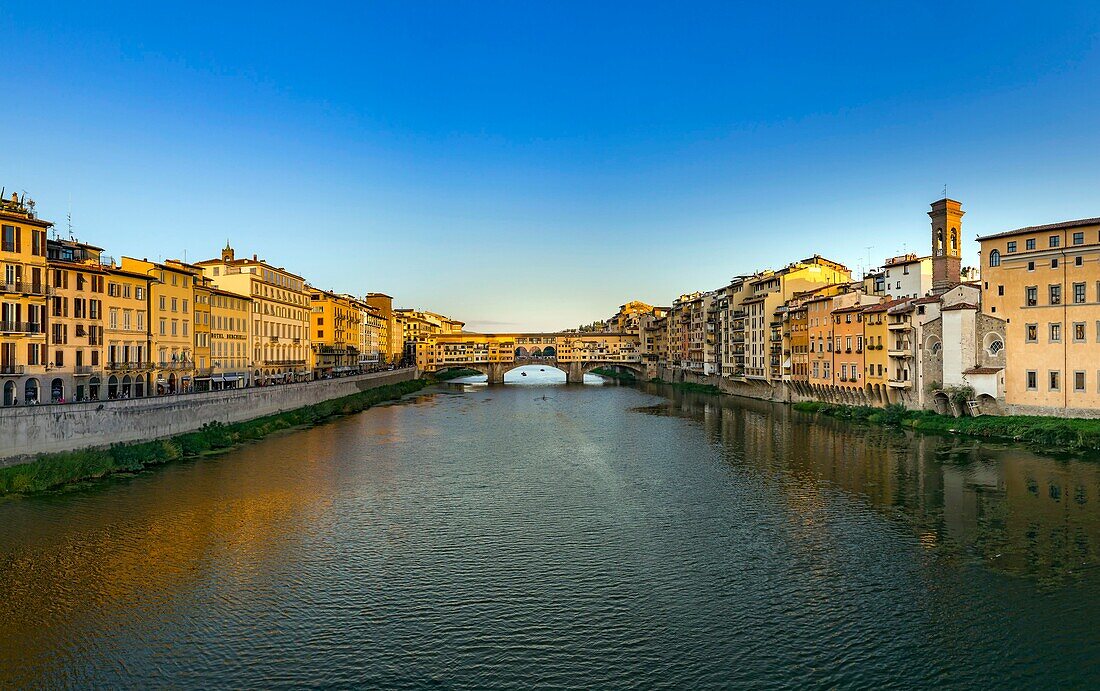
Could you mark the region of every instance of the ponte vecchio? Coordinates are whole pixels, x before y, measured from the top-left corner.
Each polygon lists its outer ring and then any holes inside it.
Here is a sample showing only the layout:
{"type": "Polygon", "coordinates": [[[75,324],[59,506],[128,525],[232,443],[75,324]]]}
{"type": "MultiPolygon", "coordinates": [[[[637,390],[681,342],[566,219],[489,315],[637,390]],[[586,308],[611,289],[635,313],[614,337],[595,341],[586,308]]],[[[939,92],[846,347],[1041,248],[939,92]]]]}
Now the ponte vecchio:
{"type": "Polygon", "coordinates": [[[531,365],[554,367],[567,373],[567,383],[582,383],[584,374],[600,367],[616,367],[628,369],[641,375],[645,374],[638,336],[631,333],[607,332],[493,333],[460,332],[447,334],[434,334],[423,337],[414,344],[416,364],[424,372],[437,372],[454,368],[470,368],[486,374],[490,384],[504,383],[504,374],[515,368],[531,365]]]}

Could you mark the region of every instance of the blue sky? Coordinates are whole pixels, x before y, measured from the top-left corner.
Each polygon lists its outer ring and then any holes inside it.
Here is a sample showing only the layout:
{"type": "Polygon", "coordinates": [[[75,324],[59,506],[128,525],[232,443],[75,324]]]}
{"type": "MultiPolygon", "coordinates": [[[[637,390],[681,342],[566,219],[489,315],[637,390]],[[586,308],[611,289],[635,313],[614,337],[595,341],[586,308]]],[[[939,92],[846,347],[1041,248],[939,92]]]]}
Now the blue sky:
{"type": "Polygon", "coordinates": [[[399,304],[450,313],[480,330],[566,327],[608,315],[629,298],[665,304],[682,292],[719,287],[733,275],[820,253],[855,267],[928,244],[927,207],[944,189],[964,203],[968,259],[975,261],[977,234],[1100,214],[1100,10],[1095,3],[1013,4],[879,3],[331,3],[272,9],[271,4],[159,7],[154,3],[6,3],[0,7],[0,56],[5,74],[0,183],[35,197],[41,214],[63,228],[71,199],[75,234],[120,256],[209,258],[230,238],[240,253],[257,253],[325,288],[356,293],[378,290],[394,294],[399,304]]]}

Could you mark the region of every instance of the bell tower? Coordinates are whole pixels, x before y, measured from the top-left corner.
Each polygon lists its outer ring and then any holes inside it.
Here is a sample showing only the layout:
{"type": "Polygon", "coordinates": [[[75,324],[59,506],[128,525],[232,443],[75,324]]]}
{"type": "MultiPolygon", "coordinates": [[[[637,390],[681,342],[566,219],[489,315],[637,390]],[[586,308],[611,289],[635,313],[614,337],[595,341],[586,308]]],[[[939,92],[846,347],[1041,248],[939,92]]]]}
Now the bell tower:
{"type": "Polygon", "coordinates": [[[959,202],[946,197],[931,204],[931,209],[928,213],[931,220],[933,277],[933,293],[941,294],[960,282],[961,256],[961,220],[964,213],[959,202]]]}
{"type": "Polygon", "coordinates": [[[228,238],[225,248],[222,251],[221,256],[223,262],[230,262],[234,261],[234,257],[235,255],[234,251],[230,245],[228,238]]]}

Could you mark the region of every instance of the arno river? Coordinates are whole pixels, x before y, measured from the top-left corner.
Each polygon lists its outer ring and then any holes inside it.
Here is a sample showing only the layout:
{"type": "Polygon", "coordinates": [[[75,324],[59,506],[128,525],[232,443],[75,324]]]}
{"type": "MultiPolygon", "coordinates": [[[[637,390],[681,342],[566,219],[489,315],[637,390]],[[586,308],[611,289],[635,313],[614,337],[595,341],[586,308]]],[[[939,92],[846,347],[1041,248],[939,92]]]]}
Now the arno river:
{"type": "Polygon", "coordinates": [[[629,387],[548,385],[537,369],[518,386],[441,385],[407,400],[305,431],[287,433],[225,454],[52,494],[0,502],[0,686],[265,686],[504,687],[893,686],[1093,686],[1100,682],[1100,462],[1039,456],[1020,449],[809,419],[783,406],[629,387]]]}

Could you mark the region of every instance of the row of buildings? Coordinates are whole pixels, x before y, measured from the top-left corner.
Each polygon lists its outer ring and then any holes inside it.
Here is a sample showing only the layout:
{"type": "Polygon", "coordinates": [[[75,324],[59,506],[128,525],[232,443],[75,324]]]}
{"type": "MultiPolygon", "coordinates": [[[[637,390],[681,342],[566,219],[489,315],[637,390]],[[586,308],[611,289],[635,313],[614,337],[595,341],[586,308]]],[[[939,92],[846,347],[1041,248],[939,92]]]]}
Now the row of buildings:
{"type": "Polygon", "coordinates": [[[358,297],[313,287],[303,277],[258,257],[238,258],[228,243],[217,258],[196,262],[108,257],[102,248],[70,239],[49,238],[51,223],[37,217],[33,201],[13,195],[0,201],[0,394],[3,405],[126,398],[310,380],[396,365],[405,359],[406,343],[423,333],[461,331],[462,323],[431,312],[394,308],[391,296],[375,292],[358,297]]]}
{"type": "Polygon", "coordinates": [[[1100,410],[1100,365],[1088,366],[1100,352],[1100,218],[1028,227],[980,237],[980,269],[961,266],[963,211],[959,202],[945,197],[930,205],[930,254],[895,256],[857,279],[845,265],[817,255],[774,269],[739,275],[720,288],[680,296],[668,308],[628,302],[613,318],[582,329],[636,332],[641,356],[650,371],[668,378],[701,377],[732,391],[765,398],[807,398],[872,406],[893,403],[957,414],[1012,412],[1025,414],[1094,415],[1100,410]]]}

